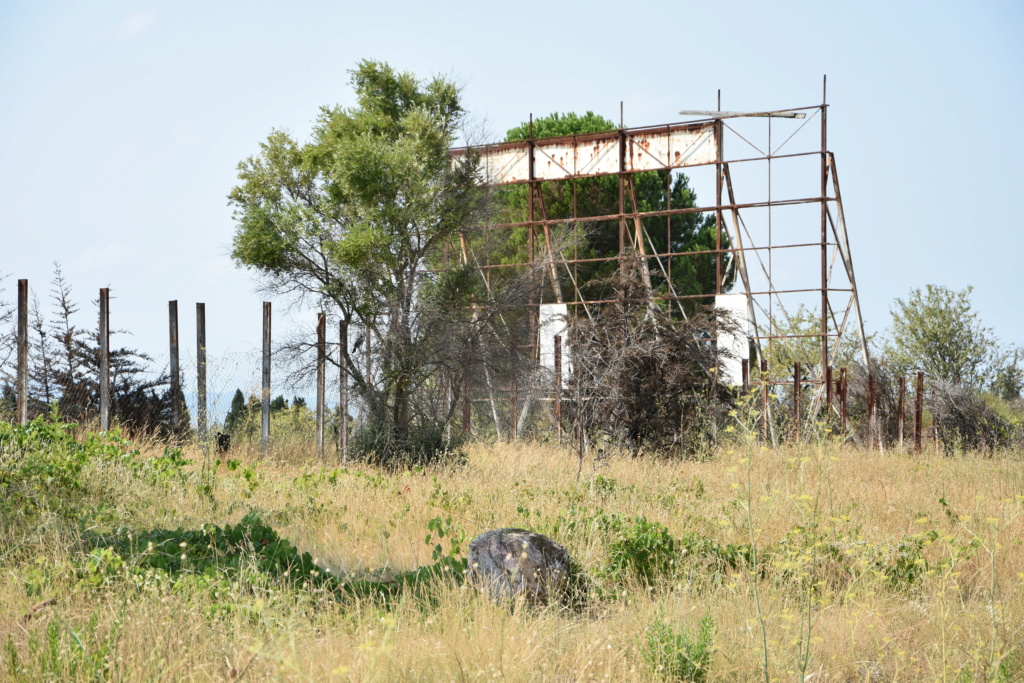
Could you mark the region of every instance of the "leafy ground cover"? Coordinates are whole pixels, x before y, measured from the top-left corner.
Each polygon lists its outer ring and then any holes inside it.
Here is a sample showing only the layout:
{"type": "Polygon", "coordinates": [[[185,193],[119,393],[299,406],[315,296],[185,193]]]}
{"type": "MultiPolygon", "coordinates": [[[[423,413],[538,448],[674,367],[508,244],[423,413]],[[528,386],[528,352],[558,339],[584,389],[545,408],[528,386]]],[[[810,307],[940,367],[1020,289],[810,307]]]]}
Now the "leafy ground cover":
{"type": "Polygon", "coordinates": [[[1024,671],[1024,460],[1018,452],[944,456],[867,452],[824,442],[767,450],[741,439],[702,461],[612,458],[578,471],[574,453],[548,443],[475,444],[464,461],[446,468],[388,472],[281,452],[263,463],[245,451],[224,462],[196,450],[130,443],[115,434],[95,435],[43,418],[23,428],[0,425],[0,672],[14,680],[543,680],[741,680],[812,677],[818,680],[1022,680],[1024,671]],[[466,543],[477,532],[513,525],[548,534],[569,548],[577,561],[579,585],[571,601],[542,608],[496,605],[476,595],[464,582],[466,543]]]}

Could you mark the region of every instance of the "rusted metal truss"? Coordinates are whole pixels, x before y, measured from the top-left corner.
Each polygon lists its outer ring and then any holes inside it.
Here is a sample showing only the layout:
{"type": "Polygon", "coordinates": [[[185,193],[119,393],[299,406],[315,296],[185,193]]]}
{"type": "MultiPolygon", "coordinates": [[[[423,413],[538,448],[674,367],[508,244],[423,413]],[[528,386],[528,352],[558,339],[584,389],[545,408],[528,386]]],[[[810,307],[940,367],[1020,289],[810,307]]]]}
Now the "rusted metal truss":
{"type": "MultiPolygon", "coordinates": [[[[491,187],[525,185],[527,212],[521,219],[494,222],[466,231],[450,251],[478,269],[486,283],[502,268],[532,268],[551,281],[551,290],[533,302],[531,333],[536,333],[536,307],[547,301],[565,305],[577,315],[588,315],[601,298],[589,298],[579,279],[580,266],[618,260],[628,248],[640,256],[651,302],[685,315],[687,299],[704,302],[732,294],[745,296],[749,339],[761,359],[773,363],[769,346],[804,344],[815,338],[820,349],[815,367],[804,366],[804,384],[818,385],[813,411],[824,401],[826,374],[844,340],[856,342],[862,363],[869,362],[835,158],[827,146],[827,103],[812,106],[759,112],[680,112],[702,116],[698,120],[564,137],[533,139],[451,150],[454,164],[471,151],[480,157],[480,182],[491,187]],[[714,247],[693,251],[673,251],[673,219],[689,214],[714,217],[714,247]],[[589,215],[579,209],[575,190],[579,180],[611,176],[618,181],[618,202],[616,211],[589,215]],[[578,234],[596,224],[611,225],[618,222],[618,252],[596,258],[578,252],[579,239],[559,244],[555,231],[578,234]],[[671,270],[675,259],[712,256],[714,282],[699,294],[676,291],[671,270]],[[715,194],[712,204],[672,207],[672,180],[683,168],[688,175],[704,174],[715,194]],[[666,196],[664,205],[654,210],[637,205],[636,174],[662,171],[666,196]],[[511,238],[514,231],[528,243],[521,260],[491,259],[487,250],[475,248],[489,234],[491,242],[511,238]],[[549,184],[560,184],[562,196],[572,195],[572,210],[569,216],[549,217],[545,198],[549,184]],[[813,330],[794,330],[788,316],[799,304],[817,310],[820,321],[813,330]],[[667,233],[662,241],[653,240],[648,226],[656,220],[667,233]]],[[[753,383],[770,381],[754,372],[753,383]]]]}

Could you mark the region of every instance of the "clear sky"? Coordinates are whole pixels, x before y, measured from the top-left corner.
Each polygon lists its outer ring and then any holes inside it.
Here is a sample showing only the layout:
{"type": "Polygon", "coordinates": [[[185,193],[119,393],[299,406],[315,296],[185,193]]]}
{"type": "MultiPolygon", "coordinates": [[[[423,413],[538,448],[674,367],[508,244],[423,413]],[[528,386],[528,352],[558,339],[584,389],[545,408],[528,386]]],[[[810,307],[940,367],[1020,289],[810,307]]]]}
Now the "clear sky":
{"type": "Polygon", "coordinates": [[[228,255],[234,224],[225,198],[236,178],[236,167],[274,127],[305,137],[321,105],[352,103],[347,71],[363,58],[380,59],[420,75],[447,74],[464,86],[464,104],[495,139],[532,114],[593,110],[615,120],[623,100],[626,126],[674,122],[680,109],[713,109],[718,88],[726,110],[767,109],[818,104],[823,73],[828,75],[829,145],[837,160],[867,330],[883,331],[892,299],[927,283],[975,287],[974,300],[986,323],[1007,343],[1024,344],[1024,318],[1017,298],[1024,283],[1024,234],[1019,225],[1024,153],[1024,2],[687,2],[583,3],[379,2],[69,2],[4,0],[0,5],[0,253],[0,300],[14,300],[16,278],[26,278],[44,304],[55,259],[85,305],[105,285],[113,290],[113,326],[132,330],[136,338],[122,341],[165,356],[167,300],[180,300],[183,339],[194,335],[194,301],[206,302],[210,352],[249,349],[260,343],[260,297],[249,274],[233,265],[228,255]]]}

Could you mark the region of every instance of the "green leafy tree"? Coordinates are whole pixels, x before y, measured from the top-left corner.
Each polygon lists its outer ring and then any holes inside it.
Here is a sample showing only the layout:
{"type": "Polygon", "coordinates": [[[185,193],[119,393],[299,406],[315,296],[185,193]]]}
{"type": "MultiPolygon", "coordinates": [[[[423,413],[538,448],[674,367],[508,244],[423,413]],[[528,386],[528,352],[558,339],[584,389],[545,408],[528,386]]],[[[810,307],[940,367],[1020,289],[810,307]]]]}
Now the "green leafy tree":
{"type": "Polygon", "coordinates": [[[1005,350],[1001,354],[992,384],[993,391],[1000,397],[1006,400],[1019,399],[1024,389],[1024,369],[1022,365],[1024,361],[1024,346],[1005,350]]]}
{"type": "Polygon", "coordinates": [[[897,298],[891,311],[892,323],[885,349],[886,361],[900,373],[923,371],[930,377],[959,385],[982,386],[992,379],[998,364],[998,344],[990,328],[983,326],[978,313],[972,309],[970,295],[973,288],[969,286],[963,290],[955,291],[943,286],[927,284],[924,289],[912,289],[906,300],[897,298]]]}
{"type": "Polygon", "coordinates": [[[245,398],[240,389],[237,389],[232,399],[229,411],[225,418],[224,427],[226,432],[232,433],[245,422],[247,410],[245,398]]]}
{"type": "MultiPolygon", "coordinates": [[[[582,217],[616,214],[619,210],[619,182],[616,176],[601,176],[570,181],[548,181],[542,184],[543,210],[538,201],[535,205],[535,218],[568,219],[574,215],[582,217]]],[[[716,242],[714,214],[689,213],[680,215],[648,217],[643,222],[647,237],[644,245],[647,252],[689,252],[714,250],[716,242]]],[[[715,294],[716,255],[698,254],[648,262],[653,286],[663,294],[673,292],[678,295],[715,294]],[[671,289],[667,276],[671,272],[671,289]]],[[[661,211],[670,208],[694,208],[697,198],[685,174],[659,171],[633,174],[634,193],[624,192],[625,209],[630,212],[634,207],[639,211],[661,211]]],[[[615,220],[588,222],[569,238],[560,240],[564,256],[580,259],[599,259],[619,256],[619,222],[615,220]]],[[[617,129],[612,121],[588,111],[585,115],[555,113],[532,121],[532,133],[535,138],[580,135],[617,129]]],[[[600,289],[618,266],[614,261],[594,261],[576,265],[576,279],[592,299],[614,294],[600,289]]],[[[529,190],[524,184],[504,187],[499,195],[503,222],[521,222],[528,218],[529,190]]],[[[503,263],[524,262],[528,257],[528,228],[512,229],[500,255],[503,263]]],[[[506,141],[526,140],[531,134],[530,125],[525,123],[508,131],[506,141]]],[[[730,262],[723,268],[724,290],[730,288],[735,273],[730,262]]],[[[565,289],[563,297],[571,300],[571,290],[565,289]]],[[[723,231],[723,247],[728,249],[729,243],[723,231]]],[[[562,274],[563,288],[572,286],[562,274]]],[[[631,222],[628,228],[631,235],[634,228],[631,222]]],[[[687,308],[695,307],[691,299],[687,308]]]]}
{"type": "Polygon", "coordinates": [[[379,62],[363,61],[350,73],[358,104],[353,107],[323,107],[309,142],[300,143],[283,131],[274,131],[261,146],[260,153],[239,164],[239,184],[229,193],[236,224],[232,255],[237,264],[262,274],[267,290],[334,303],[344,319],[362,327],[362,343],[371,345],[375,362],[373,382],[368,381],[352,348],[343,349],[345,367],[372,418],[395,432],[399,443],[414,419],[435,419],[416,409],[414,398],[417,389],[434,380],[433,352],[441,343],[454,344],[448,324],[461,305],[460,290],[469,278],[460,273],[439,275],[428,266],[460,230],[473,223],[484,194],[477,185],[474,157],[454,166],[448,153],[464,114],[457,85],[440,76],[426,82],[379,62]]]}

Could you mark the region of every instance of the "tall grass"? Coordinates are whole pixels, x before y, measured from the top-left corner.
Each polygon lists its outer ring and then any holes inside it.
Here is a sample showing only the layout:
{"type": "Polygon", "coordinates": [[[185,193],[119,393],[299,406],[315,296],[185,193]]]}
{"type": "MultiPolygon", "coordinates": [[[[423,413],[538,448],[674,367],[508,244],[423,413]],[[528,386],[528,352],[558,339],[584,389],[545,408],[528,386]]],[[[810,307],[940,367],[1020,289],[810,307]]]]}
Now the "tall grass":
{"type": "MultiPolygon", "coordinates": [[[[17,680],[262,680],[576,680],[651,681],[699,674],[707,680],[794,679],[837,680],[1022,680],[1024,666],[1024,464],[1020,453],[960,456],[883,454],[827,444],[764,449],[727,443],[711,458],[701,462],[613,457],[585,468],[579,481],[575,453],[547,443],[471,445],[465,465],[391,473],[278,450],[265,462],[253,450],[228,454],[212,476],[200,477],[202,453],[185,449],[190,465],[148,469],[116,457],[119,446],[85,464],[67,495],[75,514],[64,514],[38,491],[3,509],[10,535],[0,545],[0,675],[17,680]],[[188,571],[188,559],[173,577],[97,539],[167,530],[233,525],[252,512],[345,585],[383,585],[437,559],[435,546],[496,527],[516,525],[549,534],[568,547],[593,585],[582,609],[509,607],[481,599],[453,574],[439,574],[421,590],[387,593],[340,592],[262,572],[188,571]]],[[[1,485],[16,486],[22,456],[8,448],[0,458],[1,485]]],[[[135,461],[168,458],[159,444],[148,444],[135,461]]]]}

